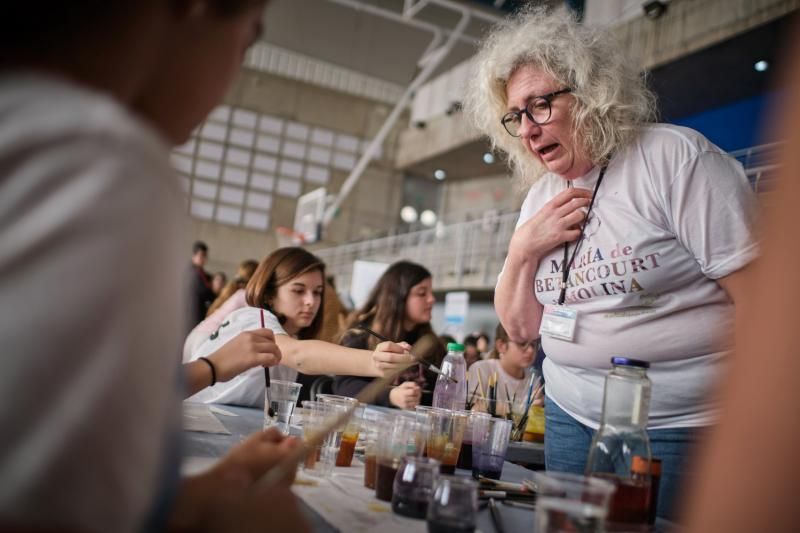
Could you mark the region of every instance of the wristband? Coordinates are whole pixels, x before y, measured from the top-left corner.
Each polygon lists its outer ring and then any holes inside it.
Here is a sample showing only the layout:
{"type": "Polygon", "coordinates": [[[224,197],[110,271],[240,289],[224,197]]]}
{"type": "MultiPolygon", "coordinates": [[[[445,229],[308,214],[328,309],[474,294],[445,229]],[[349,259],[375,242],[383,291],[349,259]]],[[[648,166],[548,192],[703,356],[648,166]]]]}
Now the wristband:
{"type": "Polygon", "coordinates": [[[206,357],[199,357],[198,360],[201,360],[208,364],[209,367],[211,371],[211,382],[210,386],[214,386],[215,385],[217,380],[216,377],[216,370],[214,364],[206,357]]]}

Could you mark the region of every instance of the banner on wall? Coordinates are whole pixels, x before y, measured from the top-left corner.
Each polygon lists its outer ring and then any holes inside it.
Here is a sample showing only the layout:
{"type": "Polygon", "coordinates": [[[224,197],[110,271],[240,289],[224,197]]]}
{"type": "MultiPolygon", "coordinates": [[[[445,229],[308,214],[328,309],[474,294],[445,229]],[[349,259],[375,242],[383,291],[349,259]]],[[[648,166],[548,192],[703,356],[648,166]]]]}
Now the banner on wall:
{"type": "Polygon", "coordinates": [[[445,324],[444,333],[448,334],[454,337],[457,341],[462,342],[465,335],[465,326],[469,308],[469,293],[465,291],[459,291],[455,292],[448,292],[445,296],[445,306],[444,310],[445,324]]]}

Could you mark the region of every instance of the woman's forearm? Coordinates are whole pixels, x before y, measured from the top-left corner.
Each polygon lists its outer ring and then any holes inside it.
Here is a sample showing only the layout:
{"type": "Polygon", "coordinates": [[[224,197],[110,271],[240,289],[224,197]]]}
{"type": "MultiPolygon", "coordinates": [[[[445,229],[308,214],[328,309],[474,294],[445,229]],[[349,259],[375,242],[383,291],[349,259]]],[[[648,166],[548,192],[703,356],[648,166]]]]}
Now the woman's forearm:
{"type": "Polygon", "coordinates": [[[381,374],[373,363],[371,351],[349,348],[318,340],[298,340],[286,335],[276,335],[276,341],[282,353],[281,364],[295,369],[306,374],[333,374],[367,376],[377,376],[381,374]]]}
{"type": "Polygon", "coordinates": [[[502,275],[499,280],[496,288],[494,305],[501,323],[512,340],[523,342],[533,340],[539,337],[538,329],[541,321],[542,307],[536,298],[534,290],[534,279],[538,266],[538,258],[519,256],[510,250],[502,275]]]}

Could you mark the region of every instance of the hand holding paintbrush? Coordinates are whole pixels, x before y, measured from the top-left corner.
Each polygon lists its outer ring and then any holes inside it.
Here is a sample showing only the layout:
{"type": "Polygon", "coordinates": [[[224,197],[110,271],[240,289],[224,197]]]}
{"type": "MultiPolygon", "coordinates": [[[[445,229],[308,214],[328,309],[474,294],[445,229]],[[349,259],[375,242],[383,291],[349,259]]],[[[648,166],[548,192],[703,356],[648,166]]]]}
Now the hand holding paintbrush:
{"type": "MultiPolygon", "coordinates": [[[[427,369],[434,373],[444,377],[453,383],[457,383],[456,379],[444,373],[437,366],[417,357],[417,362],[427,369]]],[[[384,342],[388,341],[395,342],[380,334],[361,324],[355,329],[359,329],[371,335],[384,342]]]]}

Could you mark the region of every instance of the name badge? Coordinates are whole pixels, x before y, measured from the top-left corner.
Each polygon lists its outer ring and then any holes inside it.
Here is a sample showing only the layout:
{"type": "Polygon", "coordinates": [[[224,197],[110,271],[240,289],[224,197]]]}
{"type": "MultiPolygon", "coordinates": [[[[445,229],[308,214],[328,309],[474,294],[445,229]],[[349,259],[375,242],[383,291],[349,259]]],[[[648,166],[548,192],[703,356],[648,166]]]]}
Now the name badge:
{"type": "Polygon", "coordinates": [[[577,311],[568,307],[560,305],[545,305],[543,311],[539,333],[554,338],[570,342],[573,342],[577,321],[577,311]]]}

